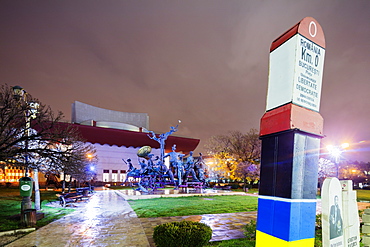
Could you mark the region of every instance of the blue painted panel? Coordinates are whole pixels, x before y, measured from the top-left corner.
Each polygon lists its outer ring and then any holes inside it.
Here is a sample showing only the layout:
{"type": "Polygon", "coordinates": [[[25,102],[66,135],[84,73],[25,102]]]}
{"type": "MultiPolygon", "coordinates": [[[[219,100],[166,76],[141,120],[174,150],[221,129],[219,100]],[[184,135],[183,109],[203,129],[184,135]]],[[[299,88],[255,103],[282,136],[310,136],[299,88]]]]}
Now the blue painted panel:
{"type": "Polygon", "coordinates": [[[307,203],[309,202],[307,202],[303,203],[302,201],[300,211],[300,239],[310,238],[314,238],[315,237],[315,233],[316,213],[316,202],[307,203]]]}
{"type": "Polygon", "coordinates": [[[259,198],[257,225],[257,230],[286,241],[294,241],[303,239],[314,238],[316,204],[315,200],[311,202],[293,201],[282,201],[271,199],[259,198]]]}
{"type": "Polygon", "coordinates": [[[274,222],[273,218],[274,206],[275,202],[274,200],[264,199],[259,198],[258,201],[257,225],[256,229],[262,232],[269,233],[273,232],[273,222],[274,222]]]}
{"type": "Polygon", "coordinates": [[[293,234],[297,229],[296,225],[295,227],[296,222],[292,221],[291,208],[291,204],[293,204],[289,202],[275,201],[275,210],[273,218],[274,224],[273,222],[274,226],[273,231],[271,235],[275,236],[286,241],[290,241],[292,232],[293,234]]]}

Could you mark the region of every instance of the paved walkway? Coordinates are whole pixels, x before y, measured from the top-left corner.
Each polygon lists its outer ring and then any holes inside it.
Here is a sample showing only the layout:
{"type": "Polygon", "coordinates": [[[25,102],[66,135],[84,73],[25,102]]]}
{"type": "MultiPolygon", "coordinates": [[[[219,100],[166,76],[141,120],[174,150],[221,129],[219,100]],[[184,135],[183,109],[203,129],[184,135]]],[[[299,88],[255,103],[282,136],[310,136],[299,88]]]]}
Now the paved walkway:
{"type": "Polygon", "coordinates": [[[136,214],[122,196],[118,196],[116,191],[97,191],[83,207],[78,208],[76,211],[29,234],[8,245],[14,247],[27,247],[74,246],[97,246],[101,247],[110,246],[135,246],[142,247],[150,246],[140,221],[136,214]]]}

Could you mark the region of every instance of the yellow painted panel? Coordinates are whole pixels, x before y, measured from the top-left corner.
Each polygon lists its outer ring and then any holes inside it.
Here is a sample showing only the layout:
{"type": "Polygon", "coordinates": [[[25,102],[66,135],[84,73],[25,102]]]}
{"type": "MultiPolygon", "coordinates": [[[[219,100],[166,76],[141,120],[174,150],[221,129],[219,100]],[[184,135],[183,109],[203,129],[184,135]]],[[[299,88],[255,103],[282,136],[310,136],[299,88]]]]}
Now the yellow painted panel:
{"type": "Polygon", "coordinates": [[[275,237],[265,233],[258,231],[256,231],[256,247],[268,247],[272,246],[277,247],[313,247],[314,245],[314,238],[298,240],[289,242],[275,237]]]}

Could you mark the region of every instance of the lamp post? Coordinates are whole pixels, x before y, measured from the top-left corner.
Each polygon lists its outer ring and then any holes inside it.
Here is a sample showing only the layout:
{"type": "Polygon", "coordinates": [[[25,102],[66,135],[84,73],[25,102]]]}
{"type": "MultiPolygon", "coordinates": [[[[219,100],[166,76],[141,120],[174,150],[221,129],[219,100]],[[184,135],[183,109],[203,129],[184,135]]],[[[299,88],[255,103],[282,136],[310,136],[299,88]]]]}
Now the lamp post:
{"type": "MultiPolygon", "coordinates": [[[[26,210],[32,209],[32,203],[31,199],[32,191],[32,180],[29,176],[29,157],[28,152],[30,132],[31,123],[31,119],[35,119],[39,106],[38,102],[28,102],[26,97],[27,95],[26,91],[20,86],[15,86],[12,88],[14,93],[13,95],[17,101],[23,100],[27,104],[27,108],[26,108],[24,113],[26,122],[25,127],[25,134],[26,138],[25,143],[25,177],[20,179],[20,187],[22,199],[21,208],[22,223],[28,224],[25,214],[26,210]]],[[[35,192],[39,190],[38,185],[38,172],[36,168],[34,173],[35,185],[35,192]]],[[[40,193],[35,193],[38,198],[40,193]]],[[[40,209],[39,206],[36,205],[36,209],[40,209]]]]}
{"type": "Polygon", "coordinates": [[[343,143],[339,146],[338,146],[329,145],[326,147],[329,152],[330,155],[334,158],[334,162],[336,167],[336,176],[339,180],[339,163],[341,154],[345,151],[345,149],[349,147],[349,144],[347,143],[343,143]]]}
{"type": "Polygon", "coordinates": [[[90,192],[92,189],[92,187],[91,187],[94,180],[95,174],[95,168],[96,168],[92,161],[94,157],[94,155],[90,153],[87,153],[86,156],[89,162],[88,167],[88,174],[91,174],[91,177],[89,177],[90,181],[88,183],[90,192]]]}

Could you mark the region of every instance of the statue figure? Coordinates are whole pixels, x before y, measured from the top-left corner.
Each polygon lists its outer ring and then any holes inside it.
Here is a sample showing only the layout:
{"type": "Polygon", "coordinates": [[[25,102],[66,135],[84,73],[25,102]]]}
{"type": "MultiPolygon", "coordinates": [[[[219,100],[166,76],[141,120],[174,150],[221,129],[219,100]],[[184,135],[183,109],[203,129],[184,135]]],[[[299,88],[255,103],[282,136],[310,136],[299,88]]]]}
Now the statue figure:
{"type": "Polygon", "coordinates": [[[139,164],[141,168],[139,172],[140,175],[145,175],[147,172],[147,166],[148,168],[147,164],[146,164],[144,159],[140,160],[139,158],[138,160],[139,164]]]}
{"type": "Polygon", "coordinates": [[[137,187],[136,191],[140,191],[146,193],[150,192],[144,187],[148,187],[148,178],[144,177],[142,177],[138,183],[138,189],[137,187]]]}
{"type": "Polygon", "coordinates": [[[199,153],[199,156],[197,161],[196,164],[195,168],[197,169],[198,177],[199,181],[203,181],[205,180],[204,175],[205,162],[204,161],[202,155],[202,153],[199,153]]]}
{"type": "Polygon", "coordinates": [[[131,162],[131,159],[127,159],[127,163],[124,159],[122,159],[127,166],[128,164],[128,169],[129,167],[128,172],[130,172],[136,170],[136,167],[135,169],[131,162]]]}
{"type": "Polygon", "coordinates": [[[183,164],[181,160],[182,157],[186,155],[176,152],[176,144],[174,144],[172,148],[172,152],[168,153],[167,155],[163,156],[163,159],[169,156],[170,158],[170,168],[172,168],[172,166],[175,170],[175,174],[177,175],[178,181],[178,185],[181,185],[182,183],[182,177],[184,173],[183,164]]]}
{"type": "Polygon", "coordinates": [[[185,170],[184,181],[186,182],[188,178],[189,172],[192,176],[193,181],[197,182],[198,180],[198,179],[195,172],[194,168],[194,164],[193,151],[190,151],[189,155],[186,160],[185,166],[185,170]]]}
{"type": "Polygon", "coordinates": [[[160,156],[162,163],[164,158],[165,142],[169,135],[170,135],[178,130],[178,125],[176,125],[176,127],[171,126],[169,132],[160,134],[158,138],[157,136],[153,131],[149,131],[148,137],[156,141],[160,144],[161,158],[160,156]]]}
{"type": "Polygon", "coordinates": [[[154,155],[155,154],[149,154],[147,157],[147,162],[148,164],[146,170],[147,168],[147,173],[150,175],[158,175],[160,174],[158,164],[154,164],[153,159],[152,159],[154,155]]]}
{"type": "Polygon", "coordinates": [[[138,170],[132,165],[131,160],[132,159],[127,159],[127,161],[126,161],[123,159],[122,159],[125,164],[128,165],[128,169],[126,178],[124,182],[126,183],[127,182],[129,177],[132,177],[139,176],[139,170],[138,170]]]}
{"type": "Polygon", "coordinates": [[[160,161],[158,156],[157,155],[156,160],[158,160],[157,165],[159,169],[159,173],[164,177],[166,177],[166,176],[170,178],[171,182],[172,183],[174,184],[175,183],[174,176],[171,170],[169,169],[168,168],[161,160],[160,161]]]}

